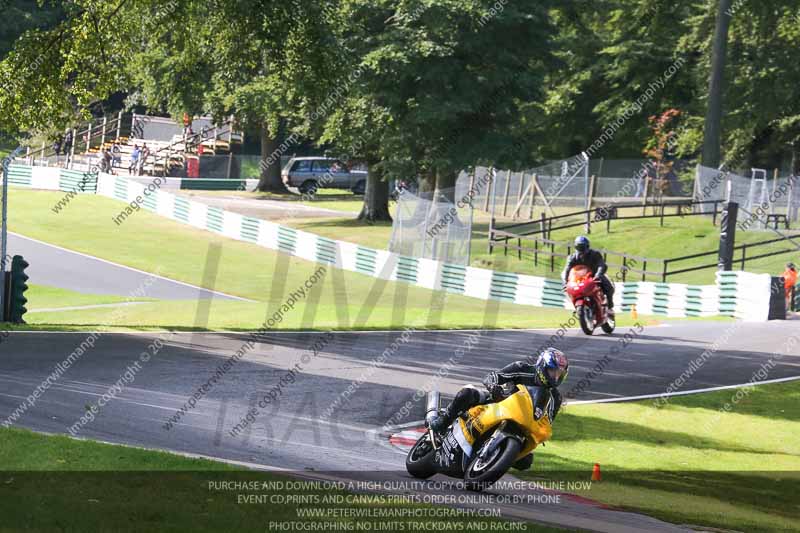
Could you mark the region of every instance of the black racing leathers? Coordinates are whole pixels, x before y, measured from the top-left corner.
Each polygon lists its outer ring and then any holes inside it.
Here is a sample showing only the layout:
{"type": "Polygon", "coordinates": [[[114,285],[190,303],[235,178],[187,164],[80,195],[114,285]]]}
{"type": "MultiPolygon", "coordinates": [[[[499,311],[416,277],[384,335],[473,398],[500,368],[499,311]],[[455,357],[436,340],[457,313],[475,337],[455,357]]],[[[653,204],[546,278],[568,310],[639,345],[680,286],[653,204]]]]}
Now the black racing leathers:
{"type": "MultiPolygon", "coordinates": [[[[499,384],[510,382],[527,386],[534,386],[549,387],[542,380],[534,364],[524,361],[516,361],[504,367],[497,372],[499,384]]],[[[558,389],[554,387],[549,389],[552,395],[554,403],[554,420],[557,415],[562,403],[562,398],[558,389]]]]}
{"type": "Polygon", "coordinates": [[[613,285],[605,274],[607,271],[607,265],[602,254],[594,250],[590,249],[585,252],[576,252],[569,256],[567,263],[562,273],[562,281],[566,283],[570,270],[577,265],[583,265],[587,266],[598,280],[599,284],[607,299],[608,308],[613,309],[614,305],[613,301],[614,291],[613,285]]]}
{"type": "MultiPolygon", "coordinates": [[[[445,410],[444,417],[440,423],[442,427],[446,427],[461,413],[479,404],[491,403],[492,399],[489,393],[472,386],[461,388],[451,403],[445,410]]],[[[510,382],[530,386],[538,386],[547,387],[536,371],[535,365],[524,361],[517,361],[504,367],[497,372],[498,383],[502,384],[510,382]]],[[[554,403],[554,420],[562,403],[562,397],[557,388],[550,388],[554,403]]]]}
{"type": "Polygon", "coordinates": [[[605,274],[607,270],[607,266],[603,254],[594,250],[590,249],[585,252],[575,252],[569,256],[564,270],[562,273],[562,281],[566,282],[570,271],[575,265],[584,265],[588,267],[595,276],[601,276],[605,274]]]}

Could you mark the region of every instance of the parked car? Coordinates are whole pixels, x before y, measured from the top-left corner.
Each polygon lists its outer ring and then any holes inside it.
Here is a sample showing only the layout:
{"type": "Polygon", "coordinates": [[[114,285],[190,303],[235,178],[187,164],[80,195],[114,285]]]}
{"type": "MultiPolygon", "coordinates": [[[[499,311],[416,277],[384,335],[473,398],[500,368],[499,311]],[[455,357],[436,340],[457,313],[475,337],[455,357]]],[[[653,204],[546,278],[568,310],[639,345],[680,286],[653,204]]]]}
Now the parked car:
{"type": "Polygon", "coordinates": [[[290,187],[295,187],[303,194],[314,194],[320,188],[350,189],[354,194],[364,194],[366,188],[367,170],[358,170],[337,159],[322,157],[297,157],[289,160],[282,171],[283,182],[290,187]]]}

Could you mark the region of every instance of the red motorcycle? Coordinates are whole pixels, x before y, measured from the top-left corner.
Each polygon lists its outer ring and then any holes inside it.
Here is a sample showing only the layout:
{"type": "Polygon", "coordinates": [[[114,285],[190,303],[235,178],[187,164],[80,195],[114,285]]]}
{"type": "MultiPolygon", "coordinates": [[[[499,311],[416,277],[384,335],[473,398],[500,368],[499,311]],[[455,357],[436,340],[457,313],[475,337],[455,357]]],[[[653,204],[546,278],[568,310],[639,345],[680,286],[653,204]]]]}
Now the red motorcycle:
{"type": "Polygon", "coordinates": [[[615,322],[609,315],[605,296],[599,284],[594,278],[589,268],[583,265],[577,265],[570,270],[566,287],[566,291],[573,303],[581,328],[586,335],[591,335],[598,326],[607,334],[611,334],[615,328],[615,322]]]}

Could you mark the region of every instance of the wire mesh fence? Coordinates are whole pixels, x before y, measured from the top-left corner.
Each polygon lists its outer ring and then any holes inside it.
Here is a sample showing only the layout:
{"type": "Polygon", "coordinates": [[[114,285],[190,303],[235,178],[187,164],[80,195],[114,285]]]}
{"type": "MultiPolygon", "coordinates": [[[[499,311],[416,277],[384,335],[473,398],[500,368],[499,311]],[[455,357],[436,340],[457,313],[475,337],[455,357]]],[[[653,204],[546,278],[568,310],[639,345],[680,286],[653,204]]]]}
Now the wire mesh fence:
{"type": "MultiPolygon", "coordinates": [[[[679,178],[679,173],[685,172],[686,162],[680,161],[672,162],[671,170],[667,176],[660,175],[654,162],[644,159],[607,160],[591,160],[582,154],[570,158],[550,162],[539,167],[523,171],[494,169],[494,178],[485,198],[475,204],[475,208],[490,212],[493,216],[524,220],[534,220],[543,212],[552,215],[555,209],[578,210],[587,209],[598,203],[628,203],[650,201],[663,197],[669,199],[692,198],[692,181],[679,178]]],[[[462,172],[457,183],[457,190],[466,190],[470,181],[474,179],[470,173],[462,172]]],[[[476,175],[492,171],[483,167],[476,167],[476,175]]]]}
{"type": "Polygon", "coordinates": [[[738,203],[740,208],[737,219],[741,229],[764,229],[770,224],[776,225],[797,222],[800,209],[800,177],[788,175],[782,175],[777,171],[768,172],[764,169],[752,169],[749,177],[730,171],[697,166],[694,196],[695,200],[724,200],[738,203]]]}
{"type": "Polygon", "coordinates": [[[472,203],[463,201],[467,192],[458,193],[451,189],[446,191],[423,193],[414,193],[406,190],[399,196],[393,223],[389,247],[390,251],[409,257],[432,259],[458,265],[468,265],[470,260],[470,243],[472,228],[472,203]],[[456,198],[454,203],[447,198],[456,198]]]}

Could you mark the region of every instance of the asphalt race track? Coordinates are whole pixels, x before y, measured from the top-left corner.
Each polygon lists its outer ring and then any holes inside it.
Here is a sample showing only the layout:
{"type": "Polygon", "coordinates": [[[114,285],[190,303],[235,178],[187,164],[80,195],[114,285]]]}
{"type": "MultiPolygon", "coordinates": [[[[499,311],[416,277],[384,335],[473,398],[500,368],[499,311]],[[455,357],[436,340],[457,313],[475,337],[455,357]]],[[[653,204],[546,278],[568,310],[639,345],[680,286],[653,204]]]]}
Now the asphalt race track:
{"type": "MultiPolygon", "coordinates": [[[[324,476],[321,472],[343,472],[337,476],[404,478],[403,453],[388,442],[390,420],[401,426],[422,419],[424,400],[414,403],[406,416],[397,415],[449,360],[438,388],[451,394],[466,382],[479,382],[485,373],[524,356],[547,340],[554,331],[430,332],[415,332],[381,366],[372,364],[401,333],[397,332],[305,333],[271,333],[236,363],[168,430],[164,424],[248,340],[247,334],[201,333],[163,334],[165,346],[147,362],[141,362],[134,379],[79,432],[79,436],[111,442],[166,449],[324,476]],[[253,407],[260,410],[254,421],[234,437],[230,432],[253,407]],[[453,356],[470,341],[478,344],[453,360],[453,356]],[[325,409],[338,401],[340,405],[329,419],[325,409]],[[341,394],[350,387],[350,399],[341,394]]],[[[620,329],[614,337],[596,336],[590,339],[572,330],[558,344],[571,358],[570,380],[561,388],[567,393],[601,360],[613,353],[603,372],[593,378],[576,400],[600,400],[661,393],[705,350],[721,336],[729,339],[679,387],[682,391],[747,383],[789,335],[796,334],[797,321],[763,323],[687,322],[647,327],[617,353],[611,352],[627,329],[620,329]]],[[[87,350],[14,424],[51,433],[66,433],[95,401],[148,351],[157,334],[106,334],[99,335],[94,348],[87,350]]],[[[0,347],[0,424],[17,409],[54,368],[88,337],[89,333],[12,332],[0,347]]],[[[511,505],[505,515],[600,531],[679,530],[646,517],[567,500],[552,510],[511,505]]],[[[769,379],[800,376],[800,353],[783,357],[769,373],[769,379]]]]}

